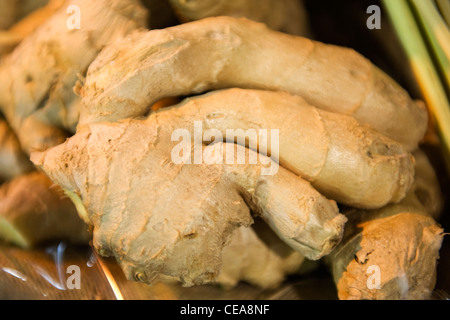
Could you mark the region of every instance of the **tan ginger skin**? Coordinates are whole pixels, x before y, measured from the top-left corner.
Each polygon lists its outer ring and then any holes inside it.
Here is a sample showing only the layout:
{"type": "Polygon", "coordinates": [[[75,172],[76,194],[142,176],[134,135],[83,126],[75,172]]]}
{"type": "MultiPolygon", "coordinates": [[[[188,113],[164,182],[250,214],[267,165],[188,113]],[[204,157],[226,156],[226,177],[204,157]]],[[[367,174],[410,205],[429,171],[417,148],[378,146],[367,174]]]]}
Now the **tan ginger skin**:
{"type": "Polygon", "coordinates": [[[399,203],[389,205],[377,210],[364,210],[351,209],[343,211],[349,219],[345,228],[344,238],[337,248],[326,259],[330,264],[340,299],[351,299],[390,300],[397,299],[412,300],[421,300],[430,298],[436,283],[436,268],[439,257],[439,252],[443,239],[443,230],[433,217],[437,217],[441,210],[442,201],[439,184],[434,173],[428,176],[429,172],[434,170],[423,152],[419,150],[413,154],[418,160],[416,164],[417,179],[406,198],[399,203]],[[379,287],[374,287],[375,282],[374,270],[368,269],[371,265],[379,268],[379,287]]]}
{"type": "MultiPolygon", "coordinates": [[[[363,57],[350,49],[333,46],[273,31],[261,24],[244,19],[225,17],[210,18],[162,30],[129,32],[145,24],[145,10],[130,0],[101,22],[95,22],[92,28],[99,31],[103,22],[116,19],[110,34],[92,35],[92,42],[80,41],[80,33],[72,33],[74,43],[87,43],[78,50],[62,51],[62,60],[55,59],[54,48],[41,49],[37,43],[46,37],[42,30],[25,39],[0,67],[0,77],[13,80],[0,85],[0,107],[17,132],[26,152],[60,144],[76,128],[80,111],[81,120],[76,134],[61,145],[33,155],[33,161],[74,200],[80,215],[93,229],[94,245],[101,254],[115,256],[128,278],[149,283],[161,278],[174,278],[188,285],[215,282],[233,284],[242,279],[264,287],[274,286],[301,264],[304,258],[319,259],[333,252],[341,239],[346,219],[338,210],[335,200],[354,207],[379,210],[349,214],[349,233],[355,223],[364,228],[360,238],[363,249],[355,254],[359,258],[336,278],[340,299],[422,298],[434,287],[435,268],[443,231],[420,205],[410,189],[414,174],[412,152],[423,136],[427,121],[426,109],[412,100],[402,88],[363,57]],[[190,125],[199,118],[206,129],[217,128],[221,133],[230,128],[261,129],[280,129],[279,172],[272,176],[261,175],[267,164],[241,165],[234,164],[191,165],[170,163],[170,155],[176,143],[170,139],[173,130],[190,125]],[[255,215],[261,217],[286,246],[282,249],[292,254],[289,264],[259,240],[251,228],[255,215]],[[374,293],[358,289],[364,278],[360,267],[369,260],[381,264],[391,278],[383,279],[383,289],[374,293]],[[251,262],[266,255],[273,258],[271,268],[264,270],[242,263],[235,269],[229,261],[236,243],[255,247],[251,262]],[[271,91],[235,89],[217,91],[191,99],[142,119],[153,103],[165,98],[231,87],[262,89],[271,91]],[[385,256],[378,241],[384,231],[394,234],[397,227],[399,242],[386,247],[402,247],[402,253],[385,256]],[[82,95],[82,103],[72,91],[76,80],[105,45],[104,50],[89,68],[86,83],[74,89],[82,95]],[[416,259],[405,257],[409,264],[394,269],[405,254],[416,248],[416,259]],[[31,140],[29,130],[42,132],[31,140]],[[272,273],[274,278],[260,276],[272,273]],[[42,73],[42,65],[50,72],[42,73]]],[[[1,234],[15,234],[18,245],[29,246],[40,241],[29,236],[31,228],[9,218],[0,217],[1,234]]],[[[60,11],[41,27],[57,42],[67,35],[67,30],[57,30],[55,21],[64,17],[60,11]]],[[[225,159],[226,142],[201,147],[206,160],[225,159]]],[[[338,254],[352,250],[354,243],[346,240],[338,254]]],[[[245,150],[247,159],[255,152],[237,144],[236,150],[245,150]]],[[[251,140],[247,144],[275,150],[251,140]]],[[[27,206],[20,217],[27,217],[27,206]]],[[[4,196],[10,201],[19,197],[4,196]]]]}
{"type": "MultiPolygon", "coordinates": [[[[401,199],[407,191],[414,173],[412,157],[397,143],[359,124],[351,117],[331,113],[311,107],[301,98],[284,93],[256,90],[230,89],[210,93],[183,101],[179,105],[150,114],[146,119],[131,119],[80,126],[77,134],[61,145],[42,153],[33,153],[32,160],[48,174],[53,181],[82,199],[86,222],[94,226],[94,244],[99,251],[115,256],[129,278],[151,281],[161,275],[174,277],[189,285],[213,281],[220,269],[220,250],[238,225],[248,226],[252,223],[249,208],[260,215],[283,241],[309,259],[317,259],[329,253],[339,241],[345,219],[340,216],[337,207],[319,193],[307,182],[293,173],[302,171],[319,186],[346,186],[337,178],[342,174],[346,181],[357,173],[359,164],[363,176],[381,176],[386,171],[393,182],[392,188],[384,187],[388,197],[401,199]],[[171,156],[179,141],[171,141],[175,129],[186,128],[191,133],[194,121],[203,120],[204,127],[220,131],[226,128],[280,129],[279,148],[280,169],[274,176],[261,176],[262,165],[243,165],[211,164],[207,161],[201,165],[173,164],[171,156]],[[339,173],[339,157],[333,157],[333,151],[354,157],[349,173],[339,173]],[[308,148],[302,148],[300,143],[288,144],[302,139],[315,144],[309,150],[318,154],[304,154],[308,148]],[[187,250],[188,245],[196,250],[187,250]]],[[[203,155],[211,157],[211,149],[222,155],[213,144],[204,149],[203,155]]],[[[378,201],[377,197],[371,199],[363,191],[366,201],[378,201]]],[[[273,152],[269,144],[267,151],[273,152]]],[[[369,177],[368,182],[377,180],[369,177]]]]}
{"type": "Polygon", "coordinates": [[[369,208],[376,208],[392,202],[398,202],[405,196],[413,181],[414,171],[413,157],[400,144],[385,137],[366,126],[362,126],[351,117],[321,110],[310,105],[302,98],[287,93],[233,88],[209,93],[195,98],[187,99],[174,107],[168,112],[163,113],[167,122],[173,122],[172,118],[182,118],[185,125],[191,128],[195,121],[201,120],[205,131],[209,129],[218,130],[225,138],[229,129],[241,128],[246,130],[234,132],[240,141],[248,140],[246,146],[252,145],[254,149],[267,150],[269,155],[276,152],[263,140],[244,131],[251,129],[257,132],[264,129],[268,131],[279,130],[279,144],[278,157],[281,165],[311,182],[321,193],[338,202],[356,207],[369,208]]]}
{"type": "Polygon", "coordinates": [[[28,153],[32,150],[42,150],[65,141],[69,131],[73,133],[78,122],[79,110],[78,105],[80,98],[74,93],[73,88],[103,47],[135,29],[145,27],[147,13],[138,0],[100,0],[94,1],[82,0],[80,1],[69,1],[27,37],[8,55],[2,58],[0,65],[0,109],[17,135],[24,151],[28,153]],[[77,5],[83,14],[82,28],[73,30],[67,27],[68,14],[66,9],[71,5],[77,5]]]}
{"type": "Polygon", "coordinates": [[[222,17],[212,17],[161,30],[135,32],[103,50],[89,68],[85,85],[81,89],[83,100],[80,118],[80,124],[110,121],[146,115],[153,103],[165,97],[186,96],[215,89],[235,87],[284,91],[301,96],[314,105],[323,109],[353,116],[361,123],[369,125],[383,134],[405,145],[410,151],[415,149],[424,135],[427,125],[427,113],[425,108],[411,99],[405,90],[366,59],[351,49],[329,45],[307,39],[270,30],[265,25],[242,18],[222,17]]]}
{"type": "MultiPolygon", "coordinates": [[[[86,222],[93,226],[93,242],[96,249],[104,255],[114,255],[129,278],[150,282],[162,277],[173,277],[188,285],[212,282],[220,274],[221,261],[221,250],[237,227],[251,225],[253,220],[250,212],[260,215],[283,241],[309,259],[318,259],[329,253],[339,242],[345,220],[339,213],[335,202],[324,197],[312,187],[310,183],[281,166],[275,175],[261,175],[261,171],[268,164],[226,164],[213,164],[216,159],[227,159],[219,143],[203,147],[204,163],[199,165],[174,164],[171,159],[172,150],[178,143],[171,140],[173,131],[184,127],[189,129],[192,124],[189,117],[184,117],[184,109],[189,109],[189,101],[186,106],[175,107],[151,114],[147,119],[129,119],[112,123],[100,123],[83,126],[78,133],[64,143],[45,152],[32,154],[32,160],[49,175],[52,180],[83,204],[81,210],[86,222]]],[[[222,102],[226,91],[211,98],[222,102]]],[[[242,103],[237,105],[246,106],[245,99],[252,96],[238,95],[242,103]]],[[[253,151],[236,144],[237,149],[244,148],[249,158],[253,151]]],[[[268,95],[285,95],[268,91],[268,95]]],[[[281,135],[280,140],[288,138],[281,135]]]]}
{"type": "Polygon", "coordinates": [[[221,250],[237,227],[251,225],[253,221],[249,207],[266,221],[282,240],[310,259],[318,259],[331,251],[340,239],[345,218],[339,214],[336,204],[323,197],[306,182],[282,167],[275,176],[260,176],[261,165],[173,165],[170,161],[170,150],[154,145],[171,147],[169,137],[155,131],[160,128],[133,120],[112,124],[93,124],[64,143],[41,155],[37,154],[33,157],[53,180],[81,198],[86,211],[86,220],[93,228],[93,244],[101,255],[114,255],[128,278],[150,283],[161,277],[171,277],[181,281],[186,285],[202,284],[213,281],[221,271],[221,250]],[[137,130],[141,133],[139,141],[133,141],[137,130]],[[119,156],[114,147],[120,144],[121,148],[119,156]],[[126,163],[120,160],[121,156],[129,156],[126,163]],[[136,142],[140,147],[140,152],[134,149],[136,142]],[[80,190],[76,181],[83,183],[80,190]],[[96,168],[94,173],[88,168],[96,168]]]}
{"type": "MultiPolygon", "coordinates": [[[[66,6],[46,20],[63,2],[56,0],[11,28],[4,38],[6,51],[23,41],[11,55],[5,56],[0,64],[0,108],[19,136],[20,143],[5,122],[0,119],[0,179],[11,180],[0,187],[0,235],[19,246],[29,248],[52,238],[84,243],[88,242],[87,223],[93,230],[94,247],[103,255],[115,256],[128,278],[149,283],[162,278],[174,278],[188,285],[216,282],[230,287],[243,280],[264,288],[274,288],[289,274],[296,272],[306,258],[316,260],[328,255],[340,299],[423,299],[429,297],[434,287],[443,230],[436,222],[442,204],[433,170],[421,153],[415,153],[416,175],[414,180],[413,158],[409,152],[415,150],[425,131],[427,120],[426,110],[390,78],[355,51],[273,31],[269,27],[295,34],[300,32],[286,30],[275,9],[258,1],[260,16],[253,18],[267,23],[268,27],[250,20],[227,17],[210,18],[162,30],[136,30],[146,25],[147,14],[138,1],[71,1],[92,17],[84,17],[82,31],[66,29],[66,6]],[[275,162],[240,165],[235,163],[191,165],[171,163],[170,156],[176,143],[170,137],[174,129],[190,126],[199,119],[205,129],[216,129],[224,136],[228,128],[263,129],[280,129],[279,159],[281,166],[275,176],[261,174],[275,162]],[[167,98],[232,87],[243,88],[216,91],[190,99],[144,118],[152,104],[167,98]],[[75,131],[81,111],[81,122],[75,135],[62,144],[42,153],[33,152],[33,159],[51,178],[39,172],[24,173],[33,169],[20,147],[27,153],[58,145],[75,131]],[[367,288],[367,266],[380,266],[381,285],[379,289],[367,288]],[[89,67],[86,83],[77,85],[74,90],[82,95],[82,104],[72,88],[89,67]],[[52,181],[62,186],[74,202],[83,221],[76,216],[75,207],[52,181]],[[355,207],[340,214],[335,201],[355,207]],[[23,40],[30,30],[42,24],[39,29],[23,40]]],[[[184,1],[172,0],[180,15],[193,20],[222,13],[237,16],[232,10],[239,5],[249,7],[253,0],[217,1],[214,10],[193,10],[200,2],[190,1],[191,8],[184,1]]],[[[225,160],[228,143],[203,141],[202,151],[205,161],[225,160]]],[[[245,146],[267,149],[273,155],[276,150],[250,138],[245,146]]],[[[243,146],[232,146],[245,151],[247,161],[255,152],[243,146]]],[[[203,9],[212,3],[203,0],[203,9]]]]}

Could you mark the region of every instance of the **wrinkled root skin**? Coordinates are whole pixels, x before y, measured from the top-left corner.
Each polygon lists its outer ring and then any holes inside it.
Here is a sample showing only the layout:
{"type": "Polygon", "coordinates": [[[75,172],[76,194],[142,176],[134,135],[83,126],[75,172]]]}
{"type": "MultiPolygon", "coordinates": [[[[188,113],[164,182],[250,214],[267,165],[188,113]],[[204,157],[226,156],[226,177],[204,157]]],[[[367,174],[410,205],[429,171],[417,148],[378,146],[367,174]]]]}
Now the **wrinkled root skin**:
{"type": "MultiPolygon", "coordinates": [[[[261,216],[282,240],[309,259],[318,259],[327,254],[338,244],[341,239],[346,218],[339,213],[336,203],[323,197],[306,181],[281,167],[275,176],[261,175],[263,163],[238,165],[236,160],[231,164],[227,163],[225,153],[227,144],[219,143],[208,146],[200,146],[205,158],[202,164],[174,164],[171,160],[171,152],[176,143],[171,141],[171,134],[178,124],[160,120],[158,116],[154,115],[145,120],[126,120],[115,123],[106,123],[87,126],[63,144],[42,153],[33,153],[32,160],[50,176],[52,180],[81,198],[93,227],[93,244],[101,255],[114,255],[129,279],[150,283],[162,278],[175,278],[187,286],[213,282],[221,270],[221,252],[236,228],[250,226],[253,222],[252,213],[261,216]],[[221,158],[223,163],[213,164],[221,158]]],[[[235,148],[245,150],[247,160],[252,151],[241,146],[232,144],[235,148]]],[[[192,153],[198,152],[194,146],[192,153]]]]}
{"type": "Polygon", "coordinates": [[[288,92],[302,97],[313,105],[325,110],[353,116],[359,123],[368,125],[388,137],[403,144],[410,151],[416,149],[426,130],[428,114],[426,108],[412,100],[406,91],[368,60],[353,50],[325,44],[305,38],[294,36],[271,30],[263,24],[249,20],[222,16],[208,18],[160,30],[138,31],[104,49],[90,66],[85,83],[80,91],[83,97],[80,114],[80,123],[86,124],[104,121],[114,121],[131,117],[145,116],[152,104],[163,98],[179,96],[189,96],[214,90],[234,87],[288,92]]]}
{"type": "Polygon", "coordinates": [[[74,132],[78,122],[80,97],[74,92],[74,87],[82,78],[90,64],[97,56],[103,47],[133,31],[146,26],[147,13],[138,0],[99,0],[95,1],[83,0],[69,0],[19,43],[12,52],[0,60],[0,109],[15,132],[25,153],[29,155],[31,151],[42,150],[61,143],[74,132]],[[67,27],[68,19],[73,17],[68,15],[67,9],[74,4],[82,14],[82,28],[72,29],[67,27]]]}
{"type": "Polygon", "coordinates": [[[429,298],[434,288],[436,281],[436,268],[443,237],[443,229],[430,217],[417,214],[401,213],[394,216],[371,220],[357,226],[362,229],[361,235],[353,239],[349,246],[355,248],[354,258],[347,266],[337,284],[340,299],[347,300],[421,300],[429,298]],[[378,289],[371,287],[375,280],[374,275],[375,269],[368,269],[372,266],[379,268],[380,280],[378,289]]]}

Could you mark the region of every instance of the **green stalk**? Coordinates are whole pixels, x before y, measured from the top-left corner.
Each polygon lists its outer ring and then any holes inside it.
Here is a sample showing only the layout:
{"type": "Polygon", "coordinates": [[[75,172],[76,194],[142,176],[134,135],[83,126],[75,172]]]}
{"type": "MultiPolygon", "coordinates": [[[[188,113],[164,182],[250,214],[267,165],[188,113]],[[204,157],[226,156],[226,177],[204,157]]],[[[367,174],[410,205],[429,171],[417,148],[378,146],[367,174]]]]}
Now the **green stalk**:
{"type": "Polygon", "coordinates": [[[447,88],[450,88],[450,31],[439,13],[436,6],[432,1],[416,0],[410,0],[416,9],[418,17],[423,27],[426,36],[432,48],[446,83],[447,88]]]}
{"type": "Polygon", "coordinates": [[[383,4],[387,11],[401,43],[407,55],[413,72],[420,87],[425,101],[432,115],[435,119],[437,124],[443,150],[446,157],[448,167],[450,168],[450,103],[446,94],[445,88],[433,63],[432,57],[428,51],[427,47],[420,30],[415,20],[414,15],[406,0],[383,0],[383,4]]]}

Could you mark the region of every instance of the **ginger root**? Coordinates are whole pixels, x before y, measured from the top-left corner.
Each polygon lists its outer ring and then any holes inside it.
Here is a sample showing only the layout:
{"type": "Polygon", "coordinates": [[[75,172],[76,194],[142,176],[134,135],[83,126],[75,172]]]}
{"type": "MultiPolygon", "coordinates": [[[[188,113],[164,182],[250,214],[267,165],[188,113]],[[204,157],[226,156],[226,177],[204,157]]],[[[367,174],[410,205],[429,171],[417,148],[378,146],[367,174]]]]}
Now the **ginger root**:
{"type": "Polygon", "coordinates": [[[243,17],[266,24],[269,28],[290,34],[302,36],[306,36],[310,34],[307,15],[305,9],[301,0],[192,0],[188,1],[184,0],[169,0],[181,20],[185,22],[189,21],[198,20],[209,17],[220,16],[229,16],[239,18],[243,17]]]}
{"type": "Polygon", "coordinates": [[[30,172],[34,169],[34,166],[26,155],[24,154],[15,134],[12,131],[4,119],[0,118],[0,182],[10,180],[19,175],[30,172]]]}
{"type": "Polygon", "coordinates": [[[404,198],[413,181],[414,175],[413,157],[400,144],[385,137],[366,126],[361,126],[352,117],[320,110],[310,105],[300,97],[280,92],[234,88],[211,92],[197,97],[186,99],[158,116],[160,123],[173,123],[172,118],[183,118],[180,128],[189,128],[194,136],[192,128],[195,121],[201,121],[204,130],[215,130],[221,133],[222,138],[233,139],[226,134],[233,129],[238,142],[255,150],[265,150],[274,157],[278,157],[281,165],[311,182],[313,186],[330,199],[351,206],[366,208],[377,208],[392,202],[397,202],[404,198]],[[259,138],[258,133],[262,130],[279,131],[279,142],[276,149],[272,148],[269,142],[259,138]]]}
{"type": "Polygon", "coordinates": [[[72,203],[64,194],[61,189],[54,185],[50,179],[42,173],[36,172],[21,175],[8,182],[4,183],[0,188],[0,236],[2,239],[24,248],[32,248],[47,241],[58,240],[65,240],[79,244],[87,244],[90,238],[87,226],[79,217],[72,203]]]}
{"type": "MultiPolygon", "coordinates": [[[[430,199],[436,199],[440,198],[440,193],[436,193],[439,187],[432,181],[428,188],[424,188],[423,181],[431,182],[428,176],[416,177],[420,183],[415,183],[405,199],[399,203],[386,206],[378,210],[366,211],[351,209],[344,211],[349,220],[345,227],[344,238],[337,248],[326,259],[330,264],[340,299],[370,299],[381,300],[404,299],[426,299],[430,297],[436,281],[436,268],[440,249],[443,239],[443,230],[430,214],[432,212],[436,213],[436,204],[430,204],[430,199]]],[[[421,159],[417,164],[417,175],[433,170],[422,152],[416,150],[415,155],[421,159]]]]}
{"type": "Polygon", "coordinates": [[[89,67],[86,82],[81,91],[83,98],[80,117],[80,125],[104,121],[115,121],[121,119],[146,115],[153,103],[165,97],[186,96],[216,89],[235,87],[260,89],[289,92],[303,97],[310,103],[322,109],[354,116],[360,123],[369,125],[381,133],[403,144],[410,150],[414,150],[424,135],[427,125],[427,111],[422,105],[414,102],[405,90],[361,55],[350,49],[325,44],[307,39],[270,30],[265,25],[242,18],[222,17],[212,17],[160,30],[136,32],[105,48],[89,67]]]}
{"type": "Polygon", "coordinates": [[[8,55],[3,58],[0,63],[0,108],[10,125],[17,134],[22,147],[26,153],[36,149],[41,150],[63,142],[70,132],[74,133],[79,113],[78,106],[79,98],[73,91],[74,86],[103,47],[135,29],[145,26],[147,13],[138,0],[118,0],[110,1],[102,0],[94,1],[82,0],[80,1],[69,1],[64,5],[34,32],[28,36],[8,55]],[[71,5],[77,6],[82,14],[80,29],[69,29],[67,8],[71,5]]]}
{"type": "Polygon", "coordinates": [[[92,232],[94,248],[103,256],[114,256],[128,279],[149,283],[162,279],[173,278],[187,286],[211,283],[233,285],[242,280],[267,288],[275,286],[301,265],[304,259],[318,260],[328,255],[341,299],[425,298],[434,285],[436,264],[442,239],[442,229],[430,215],[438,215],[440,204],[426,195],[430,178],[420,179],[420,174],[429,170],[418,167],[415,186],[411,189],[414,178],[413,158],[409,152],[415,150],[426,129],[427,113],[422,105],[413,101],[399,85],[355,51],[274,31],[257,22],[229,17],[213,17],[161,30],[136,30],[146,25],[146,13],[137,0],[91,1],[70,2],[80,7],[84,15],[80,31],[66,29],[67,12],[61,9],[0,62],[0,108],[18,136],[23,149],[46,175],[35,173],[17,178],[4,185],[0,192],[0,234],[20,246],[29,247],[53,237],[87,241],[86,223],[92,232]],[[279,130],[279,145],[241,131],[234,130],[238,143],[228,140],[227,129],[279,130]],[[223,89],[187,99],[174,106],[156,111],[155,103],[162,99],[196,94],[223,89]],[[381,272],[380,288],[371,290],[367,284],[367,266],[377,266],[381,272]],[[270,241],[262,238],[253,224],[256,218],[264,220],[273,233],[270,241]],[[48,192],[52,182],[61,187],[74,204],[66,210],[59,191],[48,192]],[[181,148],[173,133],[184,128],[189,137],[189,147],[181,148]],[[195,120],[214,135],[197,137],[195,129],[195,120]],[[336,201],[354,208],[341,215],[336,201]],[[23,190],[25,184],[37,194],[30,198],[23,190]],[[237,256],[237,248],[243,245],[247,248],[237,256]],[[75,207],[81,220],[73,220],[75,207]],[[340,244],[348,218],[344,242],[340,244]],[[174,157],[192,161],[176,162],[174,157]],[[200,153],[201,163],[194,162],[200,153]]]}
{"type": "Polygon", "coordinates": [[[222,249],[237,227],[251,225],[253,221],[250,212],[261,216],[281,239],[308,259],[318,259],[331,252],[340,240],[345,220],[339,213],[336,203],[324,197],[306,181],[281,166],[275,175],[263,175],[262,171],[275,164],[272,160],[260,154],[257,163],[251,165],[248,160],[254,156],[255,151],[233,143],[216,142],[207,146],[202,144],[203,140],[183,155],[194,157],[200,151],[204,157],[201,164],[174,163],[172,159],[177,143],[172,140],[172,130],[192,125],[180,116],[173,116],[172,109],[163,109],[143,119],[128,119],[114,123],[106,122],[82,126],[75,135],[62,144],[46,151],[32,153],[32,161],[56,183],[69,192],[82,209],[82,218],[93,227],[93,243],[100,255],[114,255],[128,278],[149,283],[163,277],[172,277],[188,285],[212,282],[220,274],[222,249]],[[238,164],[237,156],[241,149],[245,151],[245,164],[238,164]],[[238,150],[231,153],[229,146],[238,150]]]}

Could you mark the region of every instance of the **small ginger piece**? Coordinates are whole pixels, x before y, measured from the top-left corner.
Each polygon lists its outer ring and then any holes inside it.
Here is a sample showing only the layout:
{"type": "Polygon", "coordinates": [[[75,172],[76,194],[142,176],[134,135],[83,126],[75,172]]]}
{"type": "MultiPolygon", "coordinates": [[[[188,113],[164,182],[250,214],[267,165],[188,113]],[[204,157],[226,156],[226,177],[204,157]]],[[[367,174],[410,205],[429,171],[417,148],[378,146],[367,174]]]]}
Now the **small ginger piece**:
{"type": "Polygon", "coordinates": [[[241,280],[264,289],[275,289],[285,280],[287,276],[300,272],[300,269],[305,259],[301,254],[293,250],[277,237],[265,223],[257,219],[251,227],[241,227],[234,231],[231,237],[230,243],[225,246],[222,253],[223,264],[220,273],[215,282],[227,288],[234,288],[241,280]]]}
{"type": "Polygon", "coordinates": [[[301,0],[188,0],[169,0],[181,20],[185,22],[189,21],[198,20],[209,17],[222,16],[229,16],[239,18],[244,17],[255,21],[262,22],[272,29],[295,35],[304,36],[310,34],[308,22],[308,16],[301,0]]]}
{"type": "Polygon", "coordinates": [[[420,183],[415,183],[405,199],[399,203],[386,206],[378,210],[363,211],[354,209],[344,210],[349,220],[346,225],[343,242],[326,259],[330,264],[340,299],[368,299],[372,300],[417,299],[429,299],[436,282],[436,268],[440,249],[443,239],[443,230],[429,213],[436,213],[436,204],[430,204],[430,199],[438,199],[441,193],[435,193],[439,188],[434,179],[426,176],[420,178],[420,174],[433,170],[426,157],[421,151],[416,151],[415,156],[421,160],[417,162],[417,179],[420,183]],[[428,188],[424,188],[424,181],[431,182],[428,188]]]}
{"type": "Polygon", "coordinates": [[[248,162],[257,153],[243,146],[220,142],[204,146],[203,141],[182,155],[194,157],[200,151],[204,157],[201,163],[174,162],[172,157],[178,143],[172,140],[173,129],[192,125],[182,117],[173,116],[172,109],[163,109],[144,119],[129,119],[118,122],[106,122],[82,126],[75,135],[62,144],[42,152],[32,152],[32,161],[56,183],[69,192],[81,208],[83,219],[93,227],[93,244],[101,255],[114,255],[122,268],[127,278],[150,283],[162,277],[171,277],[181,281],[186,286],[213,282],[220,272],[222,263],[221,252],[235,229],[242,226],[250,226],[253,221],[251,212],[261,217],[283,241],[308,259],[316,260],[331,252],[340,240],[346,218],[339,214],[337,203],[324,197],[312,187],[310,183],[282,167],[273,175],[262,175],[263,170],[275,165],[274,161],[260,154],[255,165],[248,162]],[[244,164],[238,164],[240,150],[246,151],[244,164]]]}
{"type": "Polygon", "coordinates": [[[61,240],[66,240],[78,244],[87,244],[90,238],[87,225],[80,219],[74,206],[70,200],[66,197],[61,189],[54,185],[52,181],[42,173],[36,172],[21,175],[8,182],[3,184],[0,188],[0,238],[23,248],[32,248],[48,241],[61,240]]]}
{"type": "Polygon", "coordinates": [[[4,119],[0,118],[0,182],[10,180],[19,175],[30,172],[34,169],[34,166],[22,150],[16,136],[12,131],[4,119]]]}
{"type": "Polygon", "coordinates": [[[284,91],[301,96],[310,103],[325,110],[354,116],[361,124],[367,124],[381,133],[405,145],[409,151],[416,149],[426,130],[427,124],[427,110],[420,104],[414,102],[405,90],[361,55],[351,49],[329,45],[271,30],[262,24],[242,18],[222,17],[212,17],[160,30],[136,32],[104,49],[89,67],[85,84],[81,91],[83,98],[79,123],[84,124],[106,121],[115,121],[126,118],[145,116],[152,104],[166,97],[187,96],[217,89],[234,87],[284,91]]]}
{"type": "Polygon", "coordinates": [[[79,112],[78,108],[79,98],[74,92],[73,88],[86,71],[89,65],[105,45],[138,28],[145,27],[147,13],[138,0],[115,0],[111,1],[101,0],[93,1],[82,0],[78,1],[68,1],[38,28],[28,36],[9,54],[0,61],[0,108],[10,125],[17,134],[23,149],[27,154],[32,150],[41,150],[63,142],[69,134],[74,132],[78,120],[79,112]],[[77,17],[69,15],[67,11],[70,6],[76,6],[80,13],[80,26],[71,26],[68,22],[77,17]]]}

